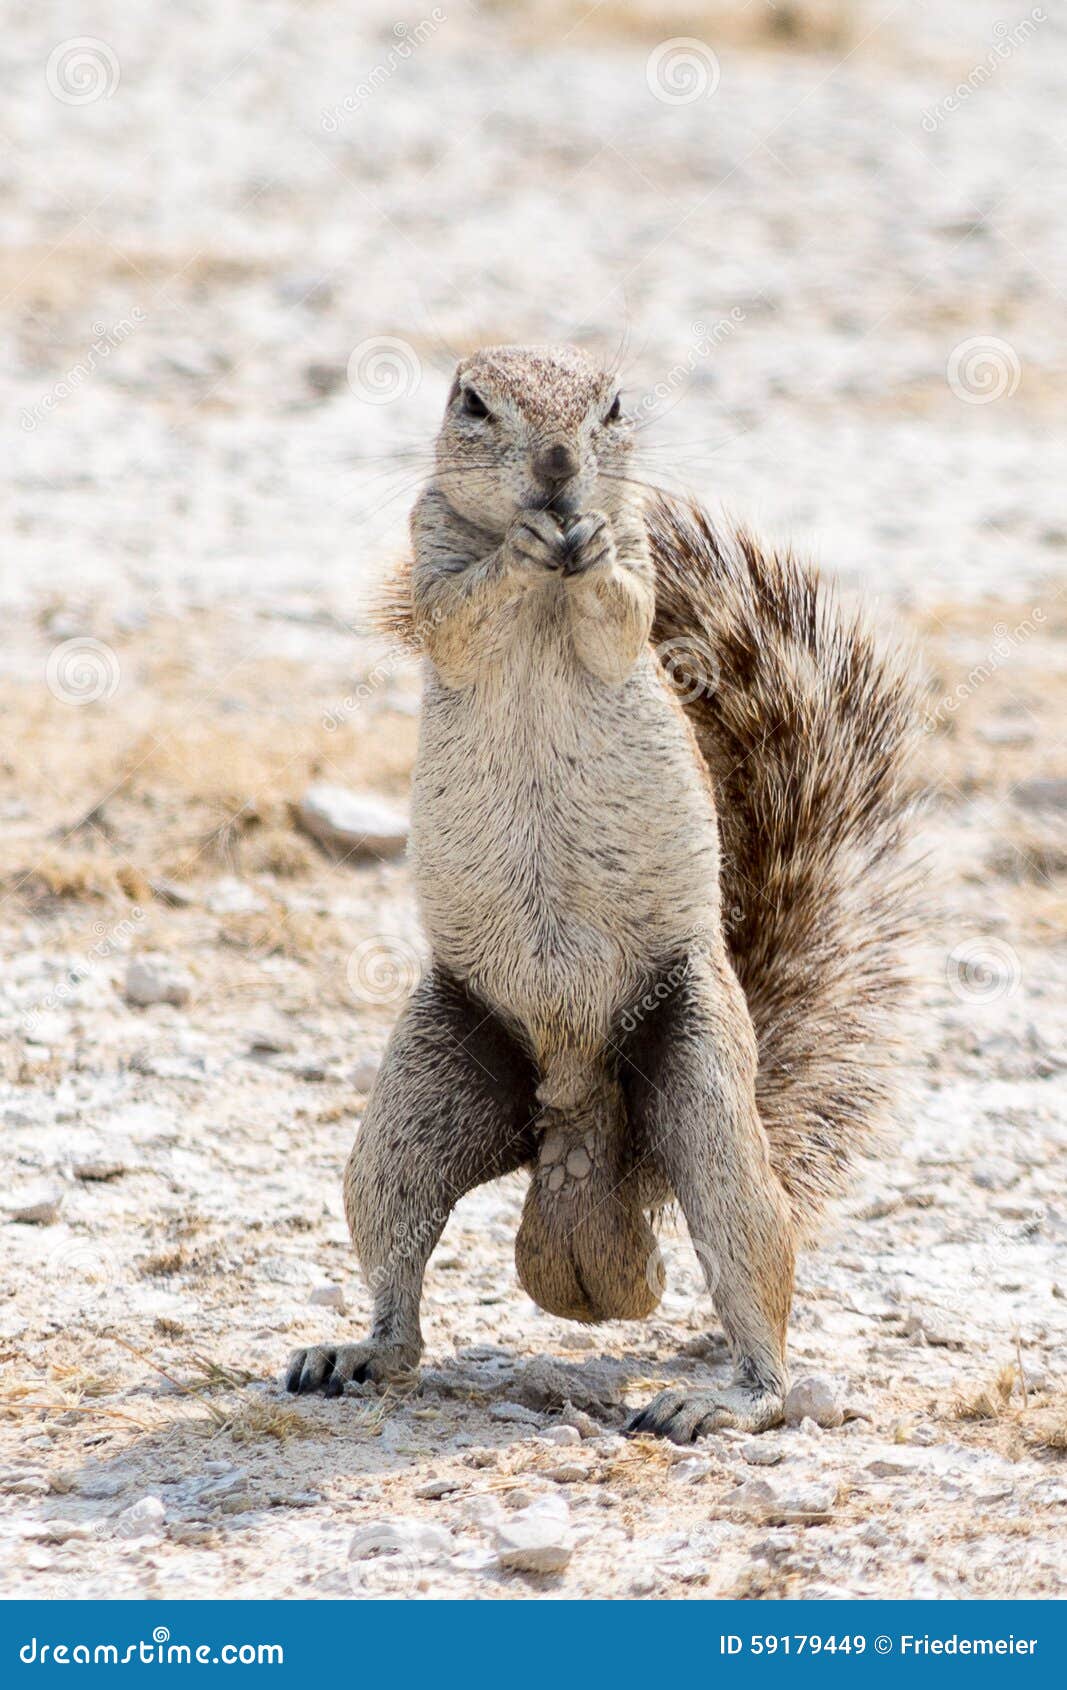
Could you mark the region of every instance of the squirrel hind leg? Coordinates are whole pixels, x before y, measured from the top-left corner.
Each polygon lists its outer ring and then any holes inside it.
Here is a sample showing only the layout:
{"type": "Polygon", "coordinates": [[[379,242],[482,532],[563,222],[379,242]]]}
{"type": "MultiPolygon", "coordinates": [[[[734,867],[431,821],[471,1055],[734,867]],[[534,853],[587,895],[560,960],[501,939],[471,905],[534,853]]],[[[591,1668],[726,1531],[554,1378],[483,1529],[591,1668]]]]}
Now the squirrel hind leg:
{"type": "Polygon", "coordinates": [[[629,1167],[625,1111],[620,1089],[603,1074],[579,1106],[547,1107],[542,1118],[543,1132],[516,1242],[516,1264],[520,1282],[534,1301],[551,1314],[585,1323],[646,1317],[657,1307],[663,1286],[656,1237],[644,1213],[642,1182],[629,1167]]]}
{"type": "Polygon", "coordinates": [[[421,981],[394,1029],[346,1169],[345,1208],[354,1245],[373,1298],[372,1331],[359,1343],[308,1347],[291,1356],[286,1382],[289,1391],[339,1396],[349,1381],[382,1383],[414,1369],[423,1348],[419,1316],[424,1268],[455,1203],[467,1190],[521,1167],[537,1153],[533,1127],[537,1114],[536,1075],[532,1061],[488,1007],[436,968],[421,981]]]}
{"type": "Polygon", "coordinates": [[[631,1421],[629,1430],[653,1432],[683,1442],[724,1425],[759,1431],[779,1420],[787,1381],[785,1353],[787,1319],[792,1294],[795,1228],[787,1197],[772,1168],[755,1101],[755,1045],[745,1001],[722,953],[693,957],[683,978],[628,1038],[619,1068],[635,1139],[652,1147],[659,1169],[677,1198],[735,1361],[735,1379],[729,1386],[664,1391],[631,1421]]]}

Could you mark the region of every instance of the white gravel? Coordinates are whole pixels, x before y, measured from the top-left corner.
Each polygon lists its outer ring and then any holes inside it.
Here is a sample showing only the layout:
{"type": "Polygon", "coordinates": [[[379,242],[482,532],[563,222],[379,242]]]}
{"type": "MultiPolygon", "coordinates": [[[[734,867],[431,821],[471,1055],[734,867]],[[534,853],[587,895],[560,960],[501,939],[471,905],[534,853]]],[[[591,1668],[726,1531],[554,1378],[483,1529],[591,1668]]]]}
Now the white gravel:
{"type": "Polygon", "coordinates": [[[649,90],[649,54],[682,26],[634,0],[597,6],[458,4],[402,58],[387,0],[169,6],[41,0],[6,21],[3,293],[14,333],[0,383],[8,415],[9,542],[0,561],[3,879],[0,1019],[14,1034],[0,1092],[5,1189],[0,1345],[0,1588],[21,1596],[1048,1596],[1063,1592],[1064,1461],[1041,1430],[1064,1426],[1065,1319],[1062,867],[1018,868],[1009,786],[1017,771],[1051,783],[1027,826],[1059,815],[1049,707],[1067,666],[1052,635],[1067,542],[1059,475],[1064,445],[1062,124],[1065,31],[1055,10],[978,71],[1018,18],[996,0],[798,5],[844,30],[771,38],[766,8],[708,5],[715,92],[676,104],[649,90]],[[879,1163],[863,1167],[821,1250],[802,1262],[792,1337],[796,1422],[757,1440],[727,1432],[682,1455],[615,1436],[624,1411],[672,1381],[721,1379],[726,1365],[685,1238],[667,1230],[668,1291],[653,1321],[585,1332],[535,1310],[516,1285],[511,1252],[524,1189],[518,1177],[471,1195],[453,1216],[427,1275],[427,1375],[421,1395],[290,1402],[277,1383],[291,1347],[358,1336],[367,1310],[341,1215],[340,1171],[389,1026],[423,956],[403,860],[334,863],[293,824],[312,780],[402,805],[418,693],[411,669],[372,649],[360,630],[369,586],[396,549],[457,351],[483,340],[595,335],[621,355],[630,403],[649,416],[647,469],[812,550],[842,581],[945,636],[938,684],[1002,703],[977,751],[966,736],[927,828],[949,913],[930,929],[913,1093],[879,1163]],[[195,871],[172,872],[184,792],[211,781],[247,830],[180,839],[195,871]],[[82,101],[55,53],[90,28],[100,97],[82,101]],[[48,879],[79,850],[93,872],[58,889],[48,879]],[[1037,606],[1045,632],[1017,632],[1037,606]]]}

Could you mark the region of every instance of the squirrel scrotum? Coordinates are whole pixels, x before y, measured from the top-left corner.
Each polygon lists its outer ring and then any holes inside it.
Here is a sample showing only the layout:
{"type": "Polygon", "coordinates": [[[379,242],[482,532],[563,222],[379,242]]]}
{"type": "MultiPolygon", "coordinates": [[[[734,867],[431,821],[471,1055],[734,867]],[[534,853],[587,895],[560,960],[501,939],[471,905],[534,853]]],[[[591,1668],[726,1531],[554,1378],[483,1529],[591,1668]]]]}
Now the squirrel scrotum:
{"type": "Polygon", "coordinates": [[[648,491],[631,471],[632,436],[613,380],[574,347],[492,347],[460,363],[437,442],[435,470],[412,511],[413,559],[393,582],[383,621],[424,659],[424,704],[413,784],[411,858],[432,963],[395,1026],[345,1173],[345,1205],[353,1242],[374,1297],[371,1336],[361,1343],[299,1350],[289,1362],[288,1389],[340,1394],[347,1380],[383,1381],[414,1368],[422,1351],[419,1311],[425,1265],[458,1198],[477,1185],[524,1166],[532,1171],[515,1253],[522,1285],[548,1311],[587,1322],[649,1314],[663,1288],[653,1218],[672,1199],[680,1205],[736,1364],[730,1387],[664,1390],[629,1425],[685,1442],[725,1424],[757,1431],[780,1420],[795,1253],[884,1115],[894,1089],[894,1025],[908,988],[903,954],[915,920],[915,877],[907,856],[917,692],[909,662],[839,610],[828,587],[789,554],[765,554],[747,534],[720,531],[700,509],[648,491]]]}

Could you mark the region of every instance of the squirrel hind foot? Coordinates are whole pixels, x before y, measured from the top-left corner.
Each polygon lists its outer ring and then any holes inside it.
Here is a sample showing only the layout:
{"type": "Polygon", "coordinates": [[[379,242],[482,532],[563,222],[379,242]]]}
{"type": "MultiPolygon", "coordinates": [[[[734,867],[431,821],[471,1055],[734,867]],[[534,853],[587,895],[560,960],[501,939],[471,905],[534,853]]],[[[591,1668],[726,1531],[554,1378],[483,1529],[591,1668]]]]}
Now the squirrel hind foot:
{"type": "Polygon", "coordinates": [[[328,1396],[340,1396],[349,1382],[385,1385],[405,1380],[413,1374],[418,1362],[418,1351],[409,1346],[370,1339],[356,1344],[313,1346],[295,1351],[291,1356],[287,1367],[285,1387],[292,1394],[320,1393],[328,1396]]]}
{"type": "Polygon", "coordinates": [[[642,1409],[633,1414],[623,1429],[628,1436],[647,1434],[664,1437],[677,1444],[686,1445],[723,1428],[732,1428],[752,1433],[760,1433],[780,1424],[783,1417],[783,1396],[778,1390],[739,1382],[725,1387],[677,1387],[661,1391],[642,1409]]]}

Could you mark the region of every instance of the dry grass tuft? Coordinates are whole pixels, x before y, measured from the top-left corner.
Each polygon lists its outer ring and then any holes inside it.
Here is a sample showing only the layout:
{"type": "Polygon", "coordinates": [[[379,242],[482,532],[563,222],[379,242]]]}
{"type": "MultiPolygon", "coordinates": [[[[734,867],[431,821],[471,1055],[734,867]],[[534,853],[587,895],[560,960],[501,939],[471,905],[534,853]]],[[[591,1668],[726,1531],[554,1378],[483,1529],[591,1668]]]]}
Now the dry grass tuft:
{"type": "Polygon", "coordinates": [[[311,962],[321,953],[324,932],[329,926],[328,918],[291,910],[275,900],[266,910],[241,912],[224,917],[220,925],[220,939],[226,944],[259,957],[284,956],[300,962],[311,962]]]}
{"type": "Polygon", "coordinates": [[[973,1421],[1001,1419],[1007,1412],[1020,1377],[1016,1364],[1010,1363],[1001,1368],[992,1380],[970,1396],[959,1396],[956,1400],[954,1411],[956,1418],[973,1421]]]}
{"type": "Polygon", "coordinates": [[[1053,1415],[1047,1416],[1028,1430],[1027,1442],[1031,1447],[1052,1453],[1067,1453],[1067,1420],[1062,1407],[1053,1415]]]}
{"type": "Polygon", "coordinates": [[[187,1260],[186,1252],[179,1246],[158,1252],[144,1259],[140,1264],[140,1271],[143,1276],[152,1277],[168,1277],[179,1272],[186,1266],[187,1260]]]}
{"type": "Polygon", "coordinates": [[[190,1389],[201,1389],[224,1388],[230,1390],[243,1388],[251,1382],[255,1375],[242,1368],[220,1363],[212,1358],[194,1354],[191,1358],[191,1364],[200,1377],[196,1386],[190,1385],[190,1389]]]}
{"type": "Polygon", "coordinates": [[[224,1417],[213,1427],[212,1436],[228,1435],[235,1444],[254,1443],[269,1438],[284,1443],[294,1438],[321,1435],[321,1429],[311,1417],[307,1417],[296,1407],[257,1397],[243,1397],[229,1408],[223,1410],[224,1417]]]}
{"type": "Polygon", "coordinates": [[[24,904],[35,909],[52,901],[61,899],[82,900],[110,899],[118,895],[136,904],[148,901],[152,895],[148,879],[142,871],[126,861],[85,850],[55,848],[29,866],[13,866],[0,873],[0,892],[15,893],[24,904]]]}

